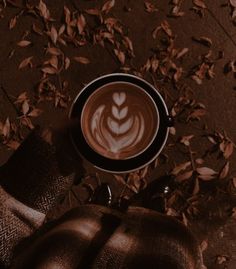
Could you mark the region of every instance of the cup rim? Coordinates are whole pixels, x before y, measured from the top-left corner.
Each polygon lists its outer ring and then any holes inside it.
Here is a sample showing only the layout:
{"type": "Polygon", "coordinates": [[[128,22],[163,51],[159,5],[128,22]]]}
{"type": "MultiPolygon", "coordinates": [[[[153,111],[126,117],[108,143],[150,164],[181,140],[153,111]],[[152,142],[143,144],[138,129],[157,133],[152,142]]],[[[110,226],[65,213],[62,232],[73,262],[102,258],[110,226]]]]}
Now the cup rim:
{"type": "Polygon", "coordinates": [[[170,124],[170,118],[167,107],[163,98],[155,87],[144,79],[134,75],[123,73],[113,73],[105,75],[96,78],[83,87],[72,102],[69,113],[69,118],[77,117],[81,120],[81,114],[87,99],[91,94],[88,92],[97,90],[100,87],[106,84],[114,82],[119,82],[130,83],[144,90],[152,99],[159,114],[159,128],[153,142],[146,147],[145,151],[135,156],[128,159],[121,159],[117,160],[108,158],[101,155],[91,148],[84,137],[81,126],[78,126],[77,130],[70,133],[71,140],[78,154],[80,154],[98,169],[106,172],[120,174],[136,171],[143,168],[155,160],[162,150],[166,143],[168,137],[170,124]],[[96,87],[96,83],[101,86],[96,87]],[[78,103],[83,104],[78,107],[78,103]],[[157,147],[155,151],[153,147],[157,147]]]}

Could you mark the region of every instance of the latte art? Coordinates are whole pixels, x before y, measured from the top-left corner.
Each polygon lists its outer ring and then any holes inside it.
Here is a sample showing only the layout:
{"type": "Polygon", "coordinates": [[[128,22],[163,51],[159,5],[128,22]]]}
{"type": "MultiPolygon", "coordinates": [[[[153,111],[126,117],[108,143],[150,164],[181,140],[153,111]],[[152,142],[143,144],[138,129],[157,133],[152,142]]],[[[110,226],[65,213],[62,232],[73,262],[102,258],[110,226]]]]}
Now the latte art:
{"type": "Polygon", "coordinates": [[[158,128],[158,113],[152,100],[149,96],[141,91],[138,87],[120,82],[115,84],[107,85],[103,88],[98,89],[88,100],[84,108],[82,115],[82,127],[84,135],[88,143],[95,151],[104,156],[113,159],[127,159],[141,153],[151,142],[158,128]]]}

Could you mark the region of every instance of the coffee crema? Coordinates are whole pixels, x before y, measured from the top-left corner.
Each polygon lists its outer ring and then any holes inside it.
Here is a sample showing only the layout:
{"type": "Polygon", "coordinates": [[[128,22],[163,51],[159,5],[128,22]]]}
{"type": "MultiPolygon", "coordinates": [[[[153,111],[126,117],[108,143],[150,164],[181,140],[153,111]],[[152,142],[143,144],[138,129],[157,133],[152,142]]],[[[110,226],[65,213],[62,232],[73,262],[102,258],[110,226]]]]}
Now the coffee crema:
{"type": "Polygon", "coordinates": [[[83,108],[81,118],[81,126],[84,137],[90,147],[99,154],[105,157],[118,160],[131,158],[140,154],[152,143],[157,133],[159,125],[159,114],[155,104],[151,97],[141,88],[133,84],[125,82],[114,82],[103,86],[94,91],[87,100],[83,108]]]}

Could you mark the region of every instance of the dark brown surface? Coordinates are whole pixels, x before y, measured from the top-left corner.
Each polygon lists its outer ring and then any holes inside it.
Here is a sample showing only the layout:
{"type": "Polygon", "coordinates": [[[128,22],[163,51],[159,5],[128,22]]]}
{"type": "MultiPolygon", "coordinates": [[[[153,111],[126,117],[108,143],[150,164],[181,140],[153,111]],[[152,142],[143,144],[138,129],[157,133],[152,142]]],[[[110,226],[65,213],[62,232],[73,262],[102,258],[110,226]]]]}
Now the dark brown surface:
{"type": "MultiPolygon", "coordinates": [[[[133,42],[135,58],[129,63],[128,59],[126,66],[134,66],[137,70],[146,63],[148,57],[153,56],[157,42],[152,36],[152,32],[164,20],[168,21],[175,36],[175,48],[189,48],[189,52],[181,59],[176,61],[177,65],[183,67],[184,72],[180,83],[192,88],[196,101],[204,104],[207,109],[207,114],[201,121],[185,123],[177,119],[175,127],[176,135],[169,138],[165,152],[169,157],[169,163],[165,165],[160,165],[156,170],[152,170],[150,179],[154,179],[172,170],[175,165],[189,160],[182,145],[173,146],[180,136],[194,134],[191,146],[196,153],[196,158],[201,156],[211,144],[201,136],[207,133],[211,133],[216,130],[220,132],[225,131],[232,141],[236,143],[236,108],[235,104],[236,96],[235,85],[236,81],[232,72],[228,74],[224,73],[225,65],[231,60],[235,60],[236,40],[236,28],[230,19],[231,9],[230,5],[222,6],[227,0],[213,0],[205,1],[208,7],[204,12],[204,16],[200,17],[190,8],[193,7],[192,1],[183,1],[182,9],[185,13],[184,17],[172,18],[168,16],[172,6],[168,1],[152,1],[158,8],[157,12],[149,13],[145,11],[144,1],[127,1],[119,0],[108,15],[118,18],[122,23],[126,33],[133,42]],[[192,36],[196,37],[205,36],[212,39],[212,58],[216,59],[220,51],[224,51],[224,57],[215,63],[215,77],[211,80],[204,78],[201,86],[191,79],[190,70],[201,63],[201,55],[208,53],[209,48],[193,40],[192,36]]],[[[22,9],[9,5],[0,13],[4,16],[0,20],[0,83],[4,88],[6,92],[0,91],[0,120],[4,122],[8,116],[12,122],[17,121],[17,115],[9,100],[14,101],[19,94],[26,90],[32,103],[34,103],[35,89],[41,77],[41,64],[46,58],[44,49],[49,41],[47,35],[41,36],[31,33],[25,38],[33,43],[29,47],[21,48],[16,45],[21,39],[26,30],[30,31],[33,21],[43,28],[42,22],[37,18],[25,14],[19,18],[15,27],[9,31],[9,20],[22,9]],[[22,60],[32,55],[35,68],[18,70],[18,66],[22,60]],[[14,55],[9,60],[8,55],[15,49],[14,55]]],[[[235,188],[227,194],[220,200],[220,191],[209,204],[204,200],[205,213],[192,222],[199,240],[208,239],[208,247],[205,253],[205,262],[209,269],[224,268],[234,269],[236,265],[236,248],[235,219],[226,220],[230,214],[227,210],[235,205],[235,188]],[[216,265],[216,257],[225,255],[228,259],[220,265],[216,265]],[[225,201],[225,206],[222,210],[222,200],[225,201]]],[[[62,72],[62,80],[69,81],[68,92],[72,100],[82,88],[84,84],[100,75],[120,71],[120,64],[112,50],[112,46],[108,45],[104,49],[99,44],[94,45],[90,44],[80,47],[58,45],[71,60],[70,68],[62,72]],[[91,63],[86,65],[81,64],[73,60],[73,56],[81,56],[89,58],[91,63]]],[[[45,1],[55,21],[57,30],[62,21],[64,4],[71,10],[77,8],[81,11],[97,6],[101,6],[104,1],[57,1],[56,6],[54,1],[45,1]]],[[[41,116],[32,121],[43,126],[52,126],[68,113],[68,109],[55,108],[52,102],[42,102],[36,106],[44,111],[41,116]]],[[[156,83],[163,93],[173,97],[165,99],[170,109],[180,93],[174,87],[171,81],[157,80],[156,83]]],[[[213,154],[206,159],[206,165],[219,172],[225,161],[213,154]]],[[[100,177],[110,181],[112,189],[117,197],[121,189],[121,184],[111,175],[101,173],[100,177]]],[[[8,158],[11,152],[8,147],[0,145],[0,163],[3,164],[8,158]]],[[[225,181],[235,177],[236,169],[235,170],[236,155],[230,157],[230,173],[225,181]]],[[[86,165],[88,172],[98,172],[90,164],[86,165]]],[[[67,199],[72,205],[77,203],[75,197],[71,196],[67,199]]],[[[68,208],[68,204],[64,204],[57,210],[60,212],[68,208]]],[[[55,77],[56,84],[59,89],[58,77],[55,77]]],[[[147,75],[146,78],[153,83],[151,77],[147,75]]],[[[215,188],[209,184],[208,188],[215,188]]],[[[83,192],[80,197],[83,201],[83,192]]],[[[24,133],[28,132],[25,127],[24,133]]],[[[39,1],[28,1],[31,3],[39,1]]]]}

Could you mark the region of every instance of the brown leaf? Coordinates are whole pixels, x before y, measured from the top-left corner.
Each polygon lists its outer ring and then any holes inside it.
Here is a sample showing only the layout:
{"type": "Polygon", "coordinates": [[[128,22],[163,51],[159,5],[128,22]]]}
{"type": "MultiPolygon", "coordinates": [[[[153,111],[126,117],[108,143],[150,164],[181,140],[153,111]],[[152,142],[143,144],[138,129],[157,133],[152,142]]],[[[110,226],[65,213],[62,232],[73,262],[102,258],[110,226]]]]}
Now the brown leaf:
{"type": "Polygon", "coordinates": [[[21,119],[20,117],[20,122],[27,127],[32,130],[33,128],[34,130],[34,126],[31,121],[29,117],[22,117],[21,119]]]}
{"type": "Polygon", "coordinates": [[[191,164],[191,163],[189,160],[188,162],[182,163],[178,165],[172,170],[171,174],[173,175],[177,175],[182,171],[186,170],[191,164]]]}
{"type": "Polygon", "coordinates": [[[44,67],[40,70],[43,72],[47,74],[56,74],[58,72],[57,69],[56,69],[53,67],[44,67]]]}
{"type": "Polygon", "coordinates": [[[168,36],[171,37],[173,36],[172,31],[170,28],[170,27],[169,23],[165,20],[161,23],[162,30],[163,29],[168,36]]]}
{"type": "Polygon", "coordinates": [[[201,179],[207,181],[212,179],[216,177],[214,176],[218,173],[212,169],[208,167],[199,167],[201,168],[197,168],[196,171],[198,172],[200,180],[201,179]]]}
{"type": "Polygon", "coordinates": [[[51,19],[50,17],[50,13],[45,3],[41,0],[40,1],[38,6],[39,12],[40,10],[40,14],[45,20],[49,20],[51,19]]]}
{"type": "Polygon", "coordinates": [[[181,143],[187,146],[190,146],[190,140],[195,136],[193,135],[187,135],[189,136],[185,136],[181,137],[180,142],[181,143]]]}
{"type": "Polygon", "coordinates": [[[90,60],[88,58],[79,56],[75,56],[73,59],[78,62],[84,64],[89,64],[90,62],[90,60]]]}
{"type": "Polygon", "coordinates": [[[114,8],[115,2],[115,0],[110,0],[106,2],[105,3],[102,8],[102,12],[104,12],[106,14],[110,11],[113,6],[114,8]]]}
{"type": "Polygon", "coordinates": [[[10,132],[11,126],[10,121],[8,117],[7,118],[2,128],[2,133],[4,137],[8,138],[10,134],[10,132]]]}
{"type": "Polygon", "coordinates": [[[144,2],[145,8],[145,9],[148,13],[152,13],[156,11],[157,11],[159,10],[155,7],[156,6],[151,3],[147,1],[144,2]]]}
{"type": "Polygon", "coordinates": [[[197,177],[195,180],[195,182],[193,190],[192,195],[197,195],[199,193],[200,189],[199,181],[197,177]]]}
{"type": "Polygon", "coordinates": [[[185,226],[188,226],[188,220],[185,214],[186,213],[182,213],[182,220],[185,226]]]}
{"type": "Polygon", "coordinates": [[[158,32],[163,28],[160,26],[159,26],[155,28],[152,34],[152,36],[155,40],[157,37],[158,32]]]}
{"type": "Polygon", "coordinates": [[[28,112],[28,116],[31,117],[38,117],[42,112],[42,110],[40,109],[34,108],[29,114],[28,112]]]}
{"type": "Polygon", "coordinates": [[[176,17],[180,17],[184,16],[185,13],[182,11],[180,11],[180,6],[176,5],[175,8],[174,6],[171,12],[171,16],[176,17]]]}
{"type": "Polygon", "coordinates": [[[56,29],[53,25],[51,28],[50,35],[50,37],[53,43],[56,44],[58,36],[58,34],[56,29]]]}
{"type": "Polygon", "coordinates": [[[232,6],[236,8],[236,0],[230,0],[230,2],[231,6],[232,6]]]}
{"type": "Polygon", "coordinates": [[[208,47],[211,47],[212,45],[212,40],[210,38],[203,36],[199,37],[201,38],[193,37],[193,41],[194,40],[208,47]]]}
{"type": "Polygon", "coordinates": [[[67,57],[66,56],[64,64],[65,68],[66,71],[69,67],[70,65],[70,59],[67,57]]]}
{"type": "Polygon", "coordinates": [[[122,38],[124,39],[124,43],[126,47],[127,48],[128,48],[133,56],[134,56],[133,44],[129,37],[125,36],[122,38]]]}
{"type": "Polygon", "coordinates": [[[199,164],[200,165],[204,163],[204,160],[202,158],[198,158],[195,160],[196,164],[199,164]]]}
{"type": "Polygon", "coordinates": [[[196,6],[200,8],[205,9],[207,8],[203,0],[193,0],[193,2],[196,6]]]}
{"type": "Polygon", "coordinates": [[[172,126],[172,127],[169,128],[169,131],[171,135],[176,135],[176,128],[172,126]]]}
{"type": "Polygon", "coordinates": [[[195,120],[200,120],[200,117],[204,116],[206,114],[206,110],[204,109],[196,109],[192,112],[191,112],[187,119],[188,120],[192,120],[197,119],[195,120]]]}
{"type": "Polygon", "coordinates": [[[26,100],[28,99],[26,90],[25,92],[22,92],[17,98],[17,100],[13,103],[17,104],[22,103],[26,100]]]}
{"type": "Polygon", "coordinates": [[[33,24],[32,27],[33,31],[38,34],[41,35],[43,35],[43,31],[35,24],[33,24]]]}
{"type": "Polygon", "coordinates": [[[84,16],[82,15],[84,14],[80,14],[78,17],[77,22],[77,27],[80,35],[81,34],[84,32],[84,29],[86,25],[86,21],[84,16]]]}
{"type": "Polygon", "coordinates": [[[9,29],[13,29],[15,27],[17,20],[17,16],[15,16],[10,20],[9,25],[9,29]]]}
{"type": "Polygon", "coordinates": [[[180,59],[181,58],[186,54],[188,53],[189,49],[187,48],[182,48],[184,49],[180,50],[176,56],[176,59],[180,59]]]}
{"type": "Polygon", "coordinates": [[[178,82],[181,77],[183,73],[183,69],[180,67],[181,68],[177,68],[173,78],[174,78],[174,81],[177,82],[178,82]]]}
{"type": "Polygon", "coordinates": [[[189,171],[177,176],[175,180],[178,182],[182,182],[192,177],[193,173],[192,169],[191,171],[189,171]]]}
{"type": "Polygon", "coordinates": [[[208,247],[208,241],[207,240],[203,240],[200,245],[201,251],[204,252],[208,247]]]}
{"type": "Polygon", "coordinates": [[[28,112],[30,107],[29,108],[29,104],[27,100],[25,100],[22,105],[22,112],[25,116],[28,112]]]}
{"type": "Polygon", "coordinates": [[[30,45],[32,43],[30,41],[26,40],[22,40],[17,43],[17,45],[21,47],[26,47],[30,45]]]}
{"type": "Polygon", "coordinates": [[[20,145],[21,144],[17,141],[15,140],[11,140],[9,141],[8,141],[6,145],[10,148],[14,150],[18,150],[17,149],[20,145]]]}
{"type": "Polygon", "coordinates": [[[114,49],[114,52],[117,57],[122,65],[123,64],[125,63],[125,53],[123,51],[116,49],[114,49]]]}
{"type": "Polygon", "coordinates": [[[223,153],[225,159],[227,159],[233,154],[234,148],[234,144],[231,142],[227,143],[227,144],[223,153]]]}
{"type": "Polygon", "coordinates": [[[53,55],[48,62],[50,65],[56,69],[58,69],[58,60],[57,56],[53,55]]]}
{"type": "Polygon", "coordinates": [[[56,56],[62,55],[63,54],[61,50],[57,48],[51,47],[49,48],[48,48],[46,52],[56,56]]]}
{"type": "Polygon", "coordinates": [[[97,9],[89,9],[85,10],[86,13],[90,15],[99,16],[100,16],[100,11],[97,9]]]}
{"type": "Polygon", "coordinates": [[[226,178],[229,172],[229,162],[228,160],[222,169],[219,176],[219,179],[222,179],[226,178]]]}
{"type": "Polygon", "coordinates": [[[31,56],[27,58],[22,61],[19,66],[18,69],[20,69],[24,68],[28,66],[29,66],[31,69],[33,65],[32,62],[33,56],[31,56]]]}

